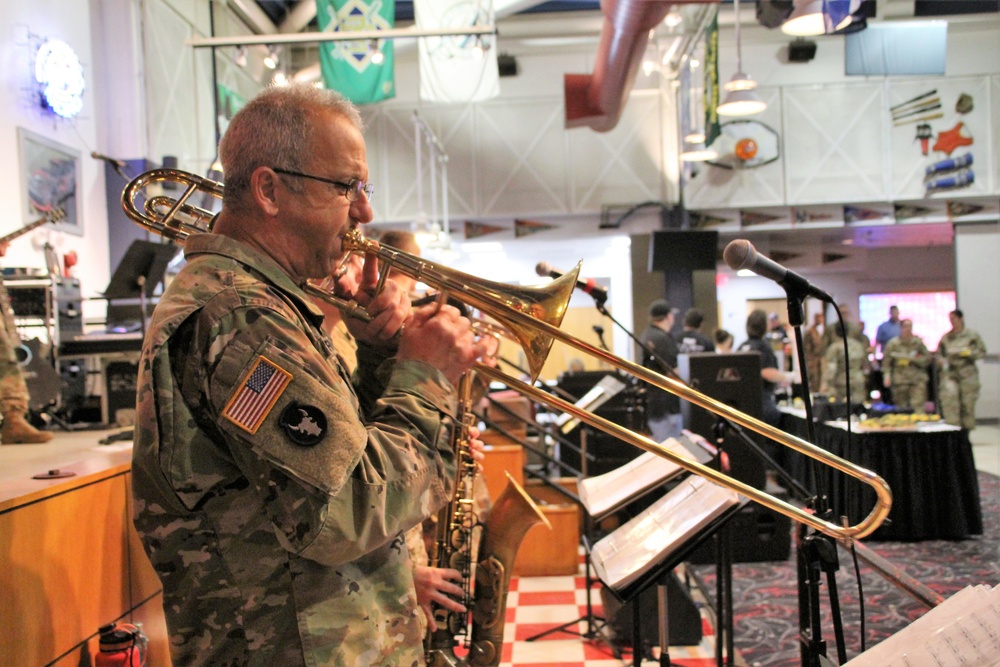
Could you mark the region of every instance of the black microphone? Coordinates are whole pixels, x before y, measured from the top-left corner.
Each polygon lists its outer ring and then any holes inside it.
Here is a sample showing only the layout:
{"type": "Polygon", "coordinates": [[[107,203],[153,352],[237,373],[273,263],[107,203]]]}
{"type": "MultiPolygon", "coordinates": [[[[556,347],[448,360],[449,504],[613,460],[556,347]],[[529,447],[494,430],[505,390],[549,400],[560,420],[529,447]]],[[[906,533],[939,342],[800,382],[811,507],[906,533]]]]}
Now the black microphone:
{"type": "Polygon", "coordinates": [[[731,269],[738,270],[748,269],[760,276],[773,280],[783,287],[788,294],[802,297],[811,296],[826,302],[833,303],[833,298],[828,294],[812,284],[802,276],[758,253],[750,241],[738,239],[729,243],[723,252],[724,260],[731,269]]]}
{"type": "Polygon", "coordinates": [[[92,158],[108,162],[109,163],[118,168],[123,168],[127,165],[125,161],[113,158],[94,151],[90,154],[92,158]]]}
{"type": "MultiPolygon", "coordinates": [[[[607,289],[597,284],[594,279],[589,279],[585,281],[577,279],[576,284],[577,288],[589,294],[594,298],[598,305],[602,305],[607,301],[608,295],[607,289]]],[[[557,271],[548,262],[541,262],[536,265],[536,273],[540,276],[557,279],[564,275],[563,272],[557,271]]]]}

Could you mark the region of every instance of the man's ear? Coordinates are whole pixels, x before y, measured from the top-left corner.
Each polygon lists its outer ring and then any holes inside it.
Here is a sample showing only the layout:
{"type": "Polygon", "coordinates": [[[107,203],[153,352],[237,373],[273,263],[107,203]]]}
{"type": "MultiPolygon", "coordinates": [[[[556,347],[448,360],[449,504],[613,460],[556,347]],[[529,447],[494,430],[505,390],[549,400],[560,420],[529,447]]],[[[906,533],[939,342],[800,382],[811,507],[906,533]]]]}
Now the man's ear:
{"type": "Polygon", "coordinates": [[[278,181],[280,177],[270,167],[262,166],[254,170],[251,176],[250,187],[252,197],[264,213],[271,216],[277,215],[280,209],[279,192],[281,185],[278,181]]]}

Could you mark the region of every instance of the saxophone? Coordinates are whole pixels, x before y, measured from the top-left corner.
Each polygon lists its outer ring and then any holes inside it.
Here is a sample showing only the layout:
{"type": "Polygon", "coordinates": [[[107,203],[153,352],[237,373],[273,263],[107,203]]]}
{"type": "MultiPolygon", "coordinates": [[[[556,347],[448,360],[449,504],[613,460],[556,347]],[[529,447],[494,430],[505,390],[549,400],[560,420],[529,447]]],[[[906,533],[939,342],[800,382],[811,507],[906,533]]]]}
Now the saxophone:
{"type": "Polygon", "coordinates": [[[475,421],[471,403],[472,371],[462,377],[459,384],[459,422],[455,438],[456,466],[456,483],[452,501],[439,513],[435,549],[429,560],[432,567],[451,567],[462,573],[463,605],[471,611],[462,615],[432,604],[437,631],[427,631],[425,639],[425,656],[428,667],[464,666],[473,667],[497,666],[500,662],[508,591],[512,569],[520,544],[526,533],[534,524],[542,522],[551,529],[548,520],[519,484],[508,474],[508,484],[493,506],[485,522],[480,523],[474,509],[473,483],[479,469],[473,457],[469,430],[475,421]],[[461,644],[469,650],[464,657],[456,656],[455,647],[461,644]],[[476,536],[479,536],[478,553],[475,548],[476,536]]]}

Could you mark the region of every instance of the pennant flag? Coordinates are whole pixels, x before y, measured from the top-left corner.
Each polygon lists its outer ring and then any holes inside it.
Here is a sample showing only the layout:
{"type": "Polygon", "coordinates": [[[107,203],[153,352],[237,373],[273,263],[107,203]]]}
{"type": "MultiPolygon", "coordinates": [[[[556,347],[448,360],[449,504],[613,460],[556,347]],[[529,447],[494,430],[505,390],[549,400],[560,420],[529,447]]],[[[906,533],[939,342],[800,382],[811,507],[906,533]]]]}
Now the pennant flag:
{"type": "Polygon", "coordinates": [[[700,213],[695,211],[688,211],[689,219],[692,228],[704,228],[715,227],[731,222],[728,219],[704,213],[700,213]]]}
{"type": "Polygon", "coordinates": [[[711,145],[720,134],[720,123],[717,108],[719,104],[718,46],[718,12],[713,12],[713,17],[705,31],[705,62],[704,85],[705,135],[705,146],[711,145]]]}
{"type": "Polygon", "coordinates": [[[947,211],[950,218],[960,217],[974,214],[984,210],[985,207],[977,204],[957,201],[947,201],[947,211]]]}
{"type": "Polygon", "coordinates": [[[551,225],[534,221],[515,219],[515,238],[519,238],[558,227],[555,225],[551,225]]]}
{"type": "MultiPolygon", "coordinates": [[[[368,40],[322,42],[319,47],[321,69],[325,87],[339,92],[356,104],[370,104],[395,97],[394,74],[394,53],[392,40],[378,40],[374,44],[368,40]],[[373,62],[373,57],[380,53],[382,58],[381,63],[373,62]]],[[[317,21],[321,31],[340,32],[387,30],[394,28],[395,16],[395,0],[316,0],[317,21]]]]}
{"type": "MultiPolygon", "coordinates": [[[[418,39],[420,74],[420,98],[425,101],[443,103],[459,103],[483,101],[500,95],[495,35],[448,35],[418,39]]],[[[464,28],[492,24],[492,3],[479,0],[414,0],[415,23],[418,30],[434,30],[464,28]]]]}
{"type": "Polygon", "coordinates": [[[934,209],[913,204],[897,204],[893,207],[896,220],[902,220],[912,218],[923,217],[934,212],[934,209]]]}
{"type": "Polygon", "coordinates": [[[889,213],[882,211],[851,206],[844,206],[844,222],[851,223],[863,221],[883,220],[891,217],[889,213]]]}
{"type": "Polygon", "coordinates": [[[474,239],[482,236],[501,231],[506,231],[505,227],[484,224],[472,221],[465,221],[464,226],[465,239],[474,239]]]}
{"type": "Polygon", "coordinates": [[[832,212],[815,209],[793,207],[791,210],[791,217],[794,222],[800,224],[812,222],[826,221],[833,220],[834,216],[832,212]]]}
{"type": "Polygon", "coordinates": [[[751,226],[763,224],[781,219],[783,216],[759,212],[740,210],[740,220],[742,226],[751,226]]]}

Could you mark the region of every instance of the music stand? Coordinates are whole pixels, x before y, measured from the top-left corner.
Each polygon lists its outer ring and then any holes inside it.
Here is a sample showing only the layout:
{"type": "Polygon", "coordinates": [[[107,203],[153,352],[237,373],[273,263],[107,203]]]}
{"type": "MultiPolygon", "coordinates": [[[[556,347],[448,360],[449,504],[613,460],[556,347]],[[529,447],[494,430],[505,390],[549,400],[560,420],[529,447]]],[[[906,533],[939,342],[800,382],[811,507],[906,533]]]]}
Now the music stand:
{"type": "MultiPolygon", "coordinates": [[[[644,511],[589,548],[597,575],[606,588],[624,602],[631,602],[637,614],[639,594],[654,584],[663,584],[670,572],[704,542],[715,534],[747,501],[731,491],[700,477],[691,476],[644,511]]],[[[664,597],[661,593],[660,639],[661,643],[660,665],[669,665],[669,633],[664,597]]],[[[638,667],[642,662],[641,623],[635,622],[633,626],[633,664],[638,667]]],[[[731,623],[732,613],[725,613],[726,623],[731,623]]]]}
{"type": "Polygon", "coordinates": [[[143,335],[145,334],[147,312],[146,299],[151,298],[162,280],[168,265],[181,249],[172,243],[162,243],[143,240],[135,240],[131,244],[113,274],[107,288],[103,293],[102,297],[110,302],[119,299],[140,299],[140,324],[143,335]]]}
{"type": "MultiPolygon", "coordinates": [[[[590,537],[593,533],[598,522],[623,509],[686,471],[681,466],[651,452],[647,452],[628,463],[605,474],[584,479],[579,484],[579,503],[585,513],[585,534],[583,538],[585,554],[586,615],[529,637],[525,641],[533,641],[556,632],[575,634],[591,640],[597,636],[599,628],[595,621],[606,621],[594,615],[591,594],[593,584],[590,537]],[[568,629],[583,621],[587,621],[587,629],[582,633],[568,629]]],[[[711,455],[705,447],[709,445],[704,439],[687,431],[680,439],[669,438],[662,444],[679,456],[703,464],[711,460],[711,455]]]]}

